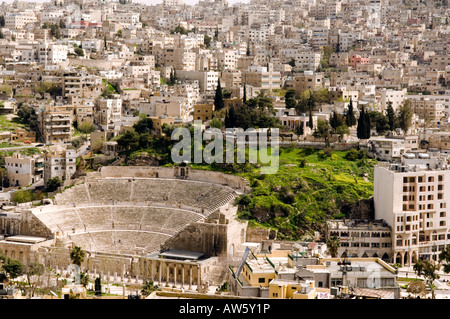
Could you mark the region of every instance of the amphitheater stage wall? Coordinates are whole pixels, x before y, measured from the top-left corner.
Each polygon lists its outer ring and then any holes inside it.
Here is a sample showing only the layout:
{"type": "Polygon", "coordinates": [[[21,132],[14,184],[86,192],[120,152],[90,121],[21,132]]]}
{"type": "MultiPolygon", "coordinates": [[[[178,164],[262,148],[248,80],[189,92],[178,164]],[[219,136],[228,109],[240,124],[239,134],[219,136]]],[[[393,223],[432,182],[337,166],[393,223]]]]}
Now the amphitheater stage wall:
{"type": "MultiPolygon", "coordinates": [[[[101,178],[115,177],[120,178],[120,177],[153,178],[181,178],[180,170],[184,167],[161,167],[139,166],[123,166],[119,167],[115,166],[105,166],[101,168],[100,173],[101,178]]],[[[250,189],[246,180],[240,177],[219,172],[199,170],[194,170],[186,167],[187,172],[183,178],[187,180],[192,180],[227,185],[235,189],[239,189],[243,192],[248,192],[250,189]]]]}
{"type": "Polygon", "coordinates": [[[186,228],[170,239],[162,246],[162,250],[171,249],[176,249],[203,253],[208,257],[219,256],[231,258],[236,257],[238,253],[238,249],[245,241],[246,235],[247,223],[238,221],[235,218],[237,207],[231,205],[228,211],[224,207],[221,211],[219,218],[213,222],[199,222],[188,225],[186,228]]]}
{"type": "Polygon", "coordinates": [[[23,210],[19,213],[12,213],[4,214],[7,216],[0,216],[0,229],[3,230],[4,234],[11,236],[12,235],[25,235],[30,236],[43,237],[51,240],[54,236],[50,230],[36,217],[28,210],[23,210]]]}

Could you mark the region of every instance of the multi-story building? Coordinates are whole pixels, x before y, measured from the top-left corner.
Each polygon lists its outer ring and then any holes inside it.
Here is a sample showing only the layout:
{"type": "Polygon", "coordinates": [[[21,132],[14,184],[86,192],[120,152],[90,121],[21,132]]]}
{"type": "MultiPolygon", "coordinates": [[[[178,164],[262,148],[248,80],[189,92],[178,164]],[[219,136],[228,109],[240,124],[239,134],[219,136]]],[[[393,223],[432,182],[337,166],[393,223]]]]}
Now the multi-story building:
{"type": "Polygon", "coordinates": [[[45,106],[39,113],[39,127],[41,135],[44,140],[46,144],[62,144],[69,143],[74,130],[72,125],[73,121],[73,106],[45,106]]]}
{"type": "Polygon", "coordinates": [[[380,164],[374,168],[374,196],[375,218],[385,220],[392,230],[392,248],[394,253],[392,261],[404,265],[410,265],[420,258],[422,259],[437,260],[440,253],[450,241],[450,235],[448,231],[450,212],[447,204],[450,194],[450,189],[446,183],[450,179],[449,160],[447,154],[431,153],[403,156],[401,163],[395,164],[380,164]]]}
{"type": "Polygon", "coordinates": [[[45,153],[44,160],[44,182],[46,186],[48,179],[56,177],[63,181],[71,179],[71,178],[76,171],[76,153],[75,149],[68,149],[60,145],[57,145],[50,148],[49,152],[45,153]]]}
{"type": "Polygon", "coordinates": [[[348,220],[328,220],[326,224],[326,236],[327,242],[330,237],[337,237],[340,241],[340,246],[338,250],[338,257],[343,258],[373,257],[380,258],[389,263],[393,255],[392,246],[391,229],[385,221],[381,220],[362,220],[350,219],[348,220]]]}
{"type": "Polygon", "coordinates": [[[297,70],[310,71],[314,71],[319,67],[322,55],[321,52],[302,52],[295,56],[295,67],[297,70]]]}
{"type": "Polygon", "coordinates": [[[41,155],[25,156],[21,155],[18,151],[11,156],[5,158],[5,167],[7,171],[8,178],[10,186],[19,186],[24,187],[35,183],[39,181],[43,178],[43,174],[44,160],[41,155]]]}
{"type": "Polygon", "coordinates": [[[388,106],[389,101],[390,102],[394,111],[397,111],[407,97],[407,90],[405,89],[398,90],[390,89],[383,88],[380,92],[381,97],[380,102],[380,107],[382,111],[386,110],[388,106]]]}
{"type": "Polygon", "coordinates": [[[7,13],[5,16],[5,27],[12,30],[17,29],[22,29],[28,24],[37,22],[37,19],[33,11],[29,10],[26,10],[22,12],[17,12],[7,13]]]}
{"type": "Polygon", "coordinates": [[[193,116],[194,120],[199,120],[203,122],[210,121],[213,117],[214,108],[214,104],[195,104],[194,107],[194,114],[193,116]]]}
{"type": "Polygon", "coordinates": [[[242,71],[242,80],[246,85],[250,85],[254,87],[257,87],[263,90],[268,90],[272,91],[274,89],[279,89],[281,86],[281,76],[280,72],[276,72],[273,67],[273,63],[268,63],[267,67],[259,66],[250,66],[247,71],[242,71]]]}
{"type": "Polygon", "coordinates": [[[310,90],[314,91],[319,89],[323,87],[324,79],[323,74],[321,73],[316,73],[312,71],[306,71],[302,73],[304,74],[296,74],[295,77],[295,85],[294,83],[296,94],[299,95],[306,90],[310,90]]]}
{"type": "Polygon", "coordinates": [[[117,97],[104,99],[100,99],[97,101],[96,124],[97,124],[105,129],[113,129],[115,125],[113,123],[118,122],[122,119],[122,98],[121,100],[118,95],[117,97]]]}

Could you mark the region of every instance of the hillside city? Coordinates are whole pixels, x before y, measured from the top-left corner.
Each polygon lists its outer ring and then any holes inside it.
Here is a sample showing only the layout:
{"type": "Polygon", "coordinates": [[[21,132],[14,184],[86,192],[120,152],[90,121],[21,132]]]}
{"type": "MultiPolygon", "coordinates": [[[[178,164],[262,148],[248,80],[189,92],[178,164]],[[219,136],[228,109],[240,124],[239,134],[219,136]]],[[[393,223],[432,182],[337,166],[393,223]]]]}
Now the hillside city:
{"type": "Polygon", "coordinates": [[[153,4],[124,0],[52,0],[45,2],[12,1],[0,5],[0,299],[356,299],[449,299],[450,291],[450,187],[450,113],[450,8],[447,0],[254,0],[236,3],[225,0],[200,0],[192,5],[180,0],[163,0],[153,4]],[[268,152],[272,171],[265,172],[268,152]],[[186,148],[179,150],[180,131],[186,148]],[[256,157],[251,141],[259,145],[256,157]],[[183,161],[175,161],[174,154],[180,155],[183,161]]]}

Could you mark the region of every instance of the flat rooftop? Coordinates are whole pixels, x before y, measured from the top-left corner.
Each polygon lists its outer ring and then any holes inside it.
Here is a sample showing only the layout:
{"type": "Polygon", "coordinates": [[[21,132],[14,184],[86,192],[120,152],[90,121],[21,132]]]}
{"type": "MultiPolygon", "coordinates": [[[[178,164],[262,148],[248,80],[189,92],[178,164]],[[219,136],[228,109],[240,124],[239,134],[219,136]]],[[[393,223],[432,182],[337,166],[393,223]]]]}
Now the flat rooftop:
{"type": "Polygon", "coordinates": [[[36,244],[48,240],[44,237],[27,236],[23,235],[13,235],[15,236],[10,236],[5,238],[4,241],[9,242],[15,242],[32,244],[36,244]]]}
{"type": "Polygon", "coordinates": [[[180,260],[197,260],[201,259],[204,255],[203,253],[199,253],[195,252],[180,250],[169,250],[159,254],[159,258],[164,258],[180,260]]]}

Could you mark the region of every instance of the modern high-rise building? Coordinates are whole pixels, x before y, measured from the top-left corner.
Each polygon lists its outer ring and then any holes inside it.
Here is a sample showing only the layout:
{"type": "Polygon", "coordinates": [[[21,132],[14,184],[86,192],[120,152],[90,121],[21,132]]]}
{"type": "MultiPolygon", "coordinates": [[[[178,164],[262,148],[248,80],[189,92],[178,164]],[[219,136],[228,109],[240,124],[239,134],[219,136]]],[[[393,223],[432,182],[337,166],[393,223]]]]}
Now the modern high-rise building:
{"type": "Polygon", "coordinates": [[[392,228],[393,262],[411,266],[417,259],[437,260],[439,254],[450,241],[449,224],[450,211],[446,204],[450,197],[450,188],[446,182],[450,180],[450,168],[448,155],[435,152],[428,153],[404,154],[400,164],[382,163],[374,168],[374,197],[375,219],[384,219],[392,228]]]}

